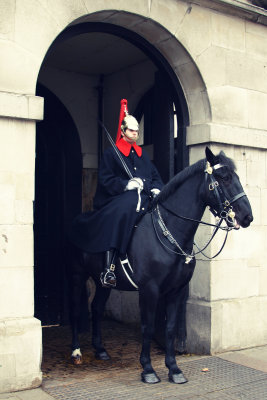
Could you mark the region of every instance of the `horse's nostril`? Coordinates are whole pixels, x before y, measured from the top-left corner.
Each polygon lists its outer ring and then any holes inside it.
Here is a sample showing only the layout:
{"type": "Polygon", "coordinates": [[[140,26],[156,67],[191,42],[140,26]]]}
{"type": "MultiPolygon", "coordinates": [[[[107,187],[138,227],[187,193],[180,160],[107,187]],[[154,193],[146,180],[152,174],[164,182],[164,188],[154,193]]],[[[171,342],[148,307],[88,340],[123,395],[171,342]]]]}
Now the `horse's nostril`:
{"type": "Polygon", "coordinates": [[[248,215],[247,218],[248,221],[251,222],[253,221],[253,216],[252,215],[248,215]]]}
{"type": "Polygon", "coordinates": [[[253,220],[253,216],[249,214],[250,215],[246,215],[246,216],[243,220],[243,227],[248,227],[253,220]]]}

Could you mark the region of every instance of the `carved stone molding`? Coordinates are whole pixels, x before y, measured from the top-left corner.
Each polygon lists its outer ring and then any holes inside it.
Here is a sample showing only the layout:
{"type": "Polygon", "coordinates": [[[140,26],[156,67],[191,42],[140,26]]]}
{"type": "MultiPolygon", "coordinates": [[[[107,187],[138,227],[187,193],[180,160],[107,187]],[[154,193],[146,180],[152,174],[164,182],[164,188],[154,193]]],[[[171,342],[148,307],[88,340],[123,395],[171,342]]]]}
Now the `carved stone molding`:
{"type": "Polygon", "coordinates": [[[252,4],[262,8],[267,9],[267,0],[252,0],[252,4]]]}

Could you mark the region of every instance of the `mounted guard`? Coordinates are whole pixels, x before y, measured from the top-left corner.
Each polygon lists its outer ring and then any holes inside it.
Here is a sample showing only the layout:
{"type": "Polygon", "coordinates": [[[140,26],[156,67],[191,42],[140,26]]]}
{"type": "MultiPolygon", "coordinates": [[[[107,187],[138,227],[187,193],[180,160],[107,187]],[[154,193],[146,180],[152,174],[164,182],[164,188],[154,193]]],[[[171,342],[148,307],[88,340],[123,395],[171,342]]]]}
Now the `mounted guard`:
{"type": "Polygon", "coordinates": [[[71,234],[71,241],[83,250],[92,253],[105,252],[104,269],[100,277],[102,285],[106,287],[116,287],[115,260],[118,255],[123,265],[127,257],[126,252],[134,227],[140,217],[145,214],[152,198],[159,193],[163,185],[161,178],[155,166],[150,160],[148,155],[136,142],[139,136],[139,125],[136,119],[128,113],[127,100],[122,98],[119,118],[119,122],[115,146],[109,147],[103,154],[98,173],[98,182],[93,204],[95,212],[78,215],[73,224],[71,234]]]}
{"type": "MultiPolygon", "coordinates": [[[[247,228],[253,220],[252,210],[248,199],[236,173],[234,162],[222,152],[215,156],[207,146],[205,158],[186,168],[169,181],[155,198],[149,211],[138,222],[138,226],[134,231],[127,249],[127,253],[134,272],[133,279],[138,288],[142,336],[142,347],[139,359],[143,369],[141,376],[143,382],[153,384],[161,382],[151,363],[151,341],[155,332],[155,321],[158,303],[161,298],[164,304],[165,322],[165,364],[169,371],[169,381],[176,384],[182,384],[188,381],[176,363],[175,352],[176,326],[180,301],[184,293],[184,289],[192,277],[196,263],[196,255],[203,252],[219,229],[227,232],[234,229],[247,228]],[[194,237],[200,223],[214,226],[214,233],[203,248],[194,252],[194,237]],[[213,214],[219,217],[220,221],[214,225],[201,220],[207,205],[213,214]],[[226,226],[220,225],[225,220],[226,226]]],[[[96,284],[96,290],[92,306],[92,343],[97,359],[106,360],[110,358],[102,342],[101,329],[101,321],[111,289],[102,287],[99,276],[103,268],[103,255],[89,253],[80,249],[88,245],[88,238],[81,235],[76,246],[72,247],[71,265],[72,289],[72,359],[75,364],[82,363],[78,331],[81,290],[84,280],[91,276],[96,284]]],[[[116,290],[136,290],[119,267],[116,272],[117,281],[116,290]]],[[[131,208],[130,221],[134,221],[139,214],[136,210],[137,190],[123,190],[124,194],[130,194],[131,208]]],[[[121,177],[121,182],[114,178],[114,188],[120,183],[122,189],[128,184],[127,174],[122,173],[121,164],[117,158],[112,158],[111,166],[116,165],[121,177]]],[[[143,203],[144,188],[141,192],[141,209],[149,198],[149,191],[143,203]]],[[[118,244],[119,252],[121,241],[106,241],[113,245],[118,244]]],[[[125,155],[125,161],[131,170],[135,171],[125,155]]],[[[153,188],[154,182],[152,178],[147,189],[153,188]]],[[[99,213],[106,207],[105,202],[103,207],[92,215],[99,213]]],[[[106,201],[108,205],[113,204],[112,195],[111,200],[106,201]]],[[[134,176],[143,179],[143,174],[134,176]]],[[[94,243],[100,247],[103,243],[94,243]]],[[[121,224],[126,223],[122,217],[121,224]]],[[[80,231],[86,234],[86,229],[80,231]]],[[[118,194],[119,199],[124,198],[118,194]]]]}

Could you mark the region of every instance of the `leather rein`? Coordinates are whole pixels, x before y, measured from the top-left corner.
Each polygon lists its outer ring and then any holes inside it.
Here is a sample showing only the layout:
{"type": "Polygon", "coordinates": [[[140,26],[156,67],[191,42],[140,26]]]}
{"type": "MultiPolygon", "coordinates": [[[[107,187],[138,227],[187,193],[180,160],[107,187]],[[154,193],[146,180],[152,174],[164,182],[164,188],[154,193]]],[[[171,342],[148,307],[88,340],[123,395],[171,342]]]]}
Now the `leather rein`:
{"type": "Polygon", "coordinates": [[[219,222],[217,224],[213,224],[180,215],[171,210],[160,202],[160,206],[176,217],[203,225],[213,226],[214,230],[211,237],[201,250],[195,242],[192,243],[197,247],[198,252],[191,251],[191,254],[184,251],[168,229],[162,217],[158,203],[151,213],[153,225],[156,235],[161,244],[170,251],[174,253],[185,257],[185,263],[188,264],[196,255],[201,253],[203,256],[209,259],[213,259],[219,255],[225,246],[229,231],[234,229],[234,220],[235,214],[232,207],[233,203],[246,195],[244,191],[241,192],[229,200],[226,197],[222,188],[213,175],[213,171],[225,166],[223,164],[218,164],[211,166],[209,162],[205,160],[205,182],[207,183],[209,191],[213,191],[216,199],[218,210],[210,206],[210,211],[215,217],[220,218],[219,222]],[[203,251],[206,249],[214,238],[219,229],[226,231],[226,235],[220,250],[212,257],[207,256],[203,251]],[[179,251],[169,248],[161,239],[156,228],[156,221],[161,229],[164,236],[179,251]],[[226,227],[222,227],[221,225],[224,220],[228,224],[226,227]]]}

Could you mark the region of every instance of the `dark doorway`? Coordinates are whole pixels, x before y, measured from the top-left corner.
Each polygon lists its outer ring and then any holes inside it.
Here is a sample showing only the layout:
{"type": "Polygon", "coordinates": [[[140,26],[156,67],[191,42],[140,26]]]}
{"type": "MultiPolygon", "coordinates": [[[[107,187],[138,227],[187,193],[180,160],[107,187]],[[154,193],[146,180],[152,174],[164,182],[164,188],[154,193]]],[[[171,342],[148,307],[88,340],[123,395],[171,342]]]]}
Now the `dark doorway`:
{"type": "Polygon", "coordinates": [[[161,176],[164,183],[166,183],[178,172],[188,165],[188,153],[183,146],[185,135],[185,128],[182,123],[183,117],[177,97],[174,88],[166,74],[160,70],[155,73],[155,80],[154,85],[141,99],[134,113],[140,124],[141,123],[143,132],[142,145],[151,149],[151,156],[161,176]]]}
{"type": "Polygon", "coordinates": [[[73,121],[65,107],[54,94],[42,85],[37,85],[37,95],[44,97],[44,120],[37,124],[36,135],[36,160],[35,183],[34,228],[34,253],[35,303],[35,317],[41,320],[42,325],[62,324],[68,322],[67,288],[66,273],[65,267],[66,263],[65,257],[66,251],[66,236],[70,222],[81,210],[82,170],[82,162],[79,136],[73,121]]]}

